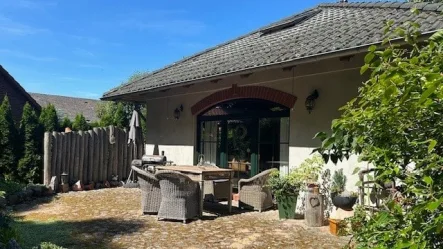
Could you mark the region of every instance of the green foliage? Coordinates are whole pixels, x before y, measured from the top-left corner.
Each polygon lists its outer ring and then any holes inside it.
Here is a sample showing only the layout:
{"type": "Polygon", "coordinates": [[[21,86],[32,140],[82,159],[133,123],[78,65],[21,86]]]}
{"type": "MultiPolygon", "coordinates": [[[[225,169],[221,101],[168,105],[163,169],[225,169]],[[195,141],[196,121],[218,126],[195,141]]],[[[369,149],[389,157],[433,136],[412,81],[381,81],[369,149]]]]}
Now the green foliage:
{"type": "Polygon", "coordinates": [[[144,140],[146,137],[146,123],[145,119],[146,109],[145,107],[138,104],[126,102],[119,102],[105,101],[99,103],[96,108],[96,112],[99,119],[98,123],[98,127],[103,127],[113,125],[117,127],[124,128],[128,128],[130,120],[135,109],[139,108],[140,121],[143,133],[144,140]]]}
{"type": "Polygon", "coordinates": [[[291,173],[285,176],[281,176],[278,170],[275,170],[271,172],[271,173],[266,186],[270,188],[271,191],[274,195],[277,201],[289,196],[298,196],[301,186],[302,182],[298,181],[297,181],[295,177],[291,176],[291,173]]]}
{"type": "Polygon", "coordinates": [[[42,147],[41,141],[43,137],[40,129],[38,119],[36,114],[32,107],[27,103],[24,105],[22,117],[20,125],[20,136],[23,143],[23,157],[19,160],[18,167],[18,172],[19,180],[25,182],[40,182],[40,174],[43,170],[42,168],[41,145],[42,147]]]}
{"type": "Polygon", "coordinates": [[[3,100],[0,106],[0,175],[4,176],[7,179],[14,179],[16,175],[16,167],[19,153],[18,149],[17,132],[12,115],[11,107],[7,95],[6,95],[3,100]]]}
{"type": "Polygon", "coordinates": [[[67,117],[65,116],[61,123],[60,122],[60,127],[61,131],[65,131],[63,130],[68,127],[71,128],[72,128],[72,124],[71,120],[67,117]]]}
{"type": "Polygon", "coordinates": [[[11,240],[13,239],[17,241],[19,240],[19,234],[13,225],[14,225],[14,221],[12,217],[7,213],[2,211],[0,211],[0,244],[6,244],[11,240]]]}
{"type": "Polygon", "coordinates": [[[137,71],[133,73],[129,78],[127,82],[128,83],[136,81],[140,79],[141,79],[149,74],[149,71],[137,71]]]}
{"type": "Polygon", "coordinates": [[[58,117],[57,112],[53,104],[48,104],[47,106],[42,108],[39,119],[40,124],[42,125],[45,132],[48,132],[57,131],[61,128],[58,126],[60,126],[58,117]]]}
{"type": "Polygon", "coordinates": [[[90,129],[90,127],[86,119],[83,115],[84,114],[77,114],[74,121],[72,125],[72,130],[79,131],[85,131],[90,129]]]}
{"type": "Polygon", "coordinates": [[[18,193],[24,188],[24,185],[17,182],[0,179],[0,191],[4,192],[5,197],[7,195],[18,193]]]}
{"type": "Polygon", "coordinates": [[[300,166],[292,170],[292,173],[289,175],[296,181],[306,183],[316,183],[318,180],[320,174],[325,164],[325,163],[322,157],[317,153],[316,152],[313,156],[306,159],[300,164],[300,166]]]}
{"type": "Polygon", "coordinates": [[[335,171],[332,178],[331,193],[342,193],[345,189],[347,178],[344,174],[343,171],[343,169],[339,169],[335,171]]]}
{"type": "Polygon", "coordinates": [[[38,246],[32,248],[35,249],[66,249],[63,247],[61,247],[57,245],[47,242],[43,242],[38,246]]]}
{"type": "Polygon", "coordinates": [[[117,105],[116,111],[114,115],[114,122],[116,127],[123,128],[129,125],[129,121],[126,114],[125,116],[124,106],[123,103],[119,102],[117,105]]]}
{"type": "MultiPolygon", "coordinates": [[[[363,228],[353,233],[357,248],[420,248],[427,249],[443,247],[443,187],[443,170],[443,124],[442,120],[443,104],[443,31],[439,31],[424,43],[418,43],[416,38],[420,37],[419,25],[409,22],[402,28],[397,28],[394,33],[404,38],[409,47],[407,48],[392,44],[386,39],[386,49],[379,50],[374,46],[370,48],[361,71],[371,70],[370,78],[360,87],[358,97],[341,108],[342,114],[340,118],[333,121],[330,135],[319,133],[315,137],[322,139],[322,146],[317,150],[326,158],[335,162],[347,158],[352,154],[359,154],[361,159],[370,163],[376,167],[375,180],[385,182],[394,179],[402,183],[401,192],[405,202],[389,202],[382,211],[369,216],[363,228]]],[[[388,22],[387,33],[391,30],[392,22],[388,22]]]]}

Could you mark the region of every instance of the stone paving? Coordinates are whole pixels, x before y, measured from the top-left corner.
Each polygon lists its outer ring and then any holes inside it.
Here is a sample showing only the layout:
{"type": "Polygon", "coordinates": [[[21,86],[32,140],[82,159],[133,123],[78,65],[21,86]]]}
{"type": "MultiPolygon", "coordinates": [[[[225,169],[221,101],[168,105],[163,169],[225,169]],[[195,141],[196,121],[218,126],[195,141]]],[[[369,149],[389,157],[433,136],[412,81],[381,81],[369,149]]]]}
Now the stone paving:
{"type": "MultiPolygon", "coordinates": [[[[16,215],[22,217],[24,221],[36,222],[57,221],[73,224],[71,235],[75,243],[68,246],[72,248],[302,248],[329,249],[340,248],[347,242],[345,238],[332,236],[327,231],[328,227],[316,228],[309,228],[303,225],[303,220],[278,220],[278,215],[276,210],[259,213],[255,212],[242,212],[234,207],[234,214],[217,216],[206,212],[202,220],[192,221],[187,224],[180,222],[157,221],[156,216],[141,215],[140,200],[140,189],[115,188],[81,192],[72,192],[58,195],[52,202],[32,206],[26,205],[17,208],[16,215]]],[[[221,210],[226,208],[218,206],[216,210],[221,210]]]]}

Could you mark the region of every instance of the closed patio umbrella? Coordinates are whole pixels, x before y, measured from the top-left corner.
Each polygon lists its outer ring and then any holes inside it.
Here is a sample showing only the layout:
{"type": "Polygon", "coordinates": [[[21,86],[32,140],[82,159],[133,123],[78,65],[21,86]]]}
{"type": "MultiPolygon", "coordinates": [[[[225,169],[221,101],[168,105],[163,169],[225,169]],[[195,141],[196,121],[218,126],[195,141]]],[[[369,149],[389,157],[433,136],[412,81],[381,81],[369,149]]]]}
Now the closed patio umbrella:
{"type": "Polygon", "coordinates": [[[129,135],[128,139],[128,143],[129,145],[132,141],[133,142],[135,146],[138,141],[137,142],[138,137],[137,139],[138,128],[140,128],[139,113],[135,110],[134,109],[129,126],[130,125],[129,135]]]}
{"type": "MultiPolygon", "coordinates": [[[[128,137],[128,145],[132,142],[134,146],[133,147],[133,159],[138,159],[139,155],[138,154],[138,145],[142,140],[143,142],[142,133],[140,130],[141,129],[139,115],[138,113],[135,109],[132,114],[131,120],[129,125],[130,127],[128,137]]],[[[131,176],[131,174],[134,178],[132,168],[131,171],[129,175],[127,183],[129,182],[131,176]]]]}

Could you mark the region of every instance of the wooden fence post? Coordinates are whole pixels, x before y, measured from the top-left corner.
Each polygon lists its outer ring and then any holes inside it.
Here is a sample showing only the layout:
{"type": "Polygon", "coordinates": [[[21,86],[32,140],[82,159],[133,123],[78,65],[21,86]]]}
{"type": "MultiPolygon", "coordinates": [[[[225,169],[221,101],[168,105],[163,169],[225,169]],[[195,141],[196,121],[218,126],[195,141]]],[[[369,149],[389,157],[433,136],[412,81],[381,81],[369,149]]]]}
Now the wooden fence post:
{"type": "Polygon", "coordinates": [[[45,132],[44,137],[44,179],[43,183],[47,186],[49,186],[50,181],[51,177],[51,173],[52,151],[52,137],[50,132],[45,132]]]}
{"type": "Polygon", "coordinates": [[[74,155],[73,154],[75,150],[74,145],[75,147],[75,143],[72,142],[73,138],[73,131],[65,133],[65,154],[64,152],[62,156],[67,158],[66,159],[65,170],[68,175],[69,180],[68,181],[70,184],[72,181],[73,177],[73,173],[72,168],[74,155]]]}
{"type": "Polygon", "coordinates": [[[89,130],[88,132],[89,134],[89,138],[88,155],[89,159],[88,170],[88,178],[87,176],[88,183],[92,181],[94,181],[93,175],[94,163],[94,155],[96,154],[94,144],[95,140],[94,136],[94,132],[93,130],[89,130]]]}
{"type": "Polygon", "coordinates": [[[78,137],[79,137],[79,150],[78,173],[78,180],[80,180],[82,184],[83,182],[84,184],[83,177],[84,157],[84,155],[85,148],[84,147],[85,145],[84,140],[85,140],[84,131],[79,131],[78,137]]]}
{"type": "Polygon", "coordinates": [[[94,144],[94,154],[93,173],[93,180],[94,182],[98,182],[99,178],[99,157],[100,152],[99,147],[99,129],[97,128],[93,128],[94,144]]]}
{"type": "Polygon", "coordinates": [[[108,134],[108,127],[107,129],[106,127],[102,129],[103,134],[102,138],[103,148],[104,159],[103,164],[103,174],[102,179],[103,181],[107,181],[108,179],[108,169],[109,157],[108,144],[109,144],[107,140],[108,134]]]}
{"type": "Polygon", "coordinates": [[[58,176],[56,175],[57,159],[58,150],[59,148],[57,147],[58,139],[58,132],[54,132],[56,131],[52,132],[52,148],[51,155],[52,153],[51,171],[51,177],[54,176],[58,176]]]}

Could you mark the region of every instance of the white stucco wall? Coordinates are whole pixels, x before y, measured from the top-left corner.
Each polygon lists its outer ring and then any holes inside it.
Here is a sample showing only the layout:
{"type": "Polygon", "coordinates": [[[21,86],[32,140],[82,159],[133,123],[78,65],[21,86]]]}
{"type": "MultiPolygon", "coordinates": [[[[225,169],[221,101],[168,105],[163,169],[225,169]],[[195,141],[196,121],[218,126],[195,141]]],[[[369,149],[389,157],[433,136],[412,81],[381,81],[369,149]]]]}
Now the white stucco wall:
{"type": "MultiPolygon", "coordinates": [[[[357,96],[357,89],[365,79],[358,72],[363,60],[361,55],[357,55],[350,61],[341,61],[337,58],[296,66],[293,77],[291,71],[284,71],[280,69],[272,69],[253,74],[246,79],[235,76],[224,79],[216,84],[208,82],[198,83],[188,88],[180,87],[163,92],[150,93],[146,95],[147,111],[147,127],[148,133],[146,149],[146,154],[152,154],[155,146],[158,146],[159,152],[164,151],[168,159],[179,165],[193,165],[196,160],[197,154],[195,150],[197,125],[196,116],[191,114],[191,106],[207,96],[219,90],[229,88],[235,83],[240,87],[246,85],[257,85],[269,87],[290,93],[299,98],[290,113],[290,137],[289,160],[290,168],[296,167],[311,154],[313,149],[320,143],[312,139],[318,131],[329,131],[332,119],[339,117],[338,109],[348,101],[357,96]],[[304,103],[305,99],[316,88],[319,93],[315,108],[311,114],[306,111],[304,103]],[[183,104],[184,110],[178,120],[174,119],[173,110],[183,104]]],[[[347,189],[356,190],[355,183],[359,179],[351,174],[356,166],[364,167],[367,165],[358,165],[356,157],[351,157],[350,160],[334,165],[328,162],[327,166],[332,172],[342,167],[348,176],[347,189]]]]}

